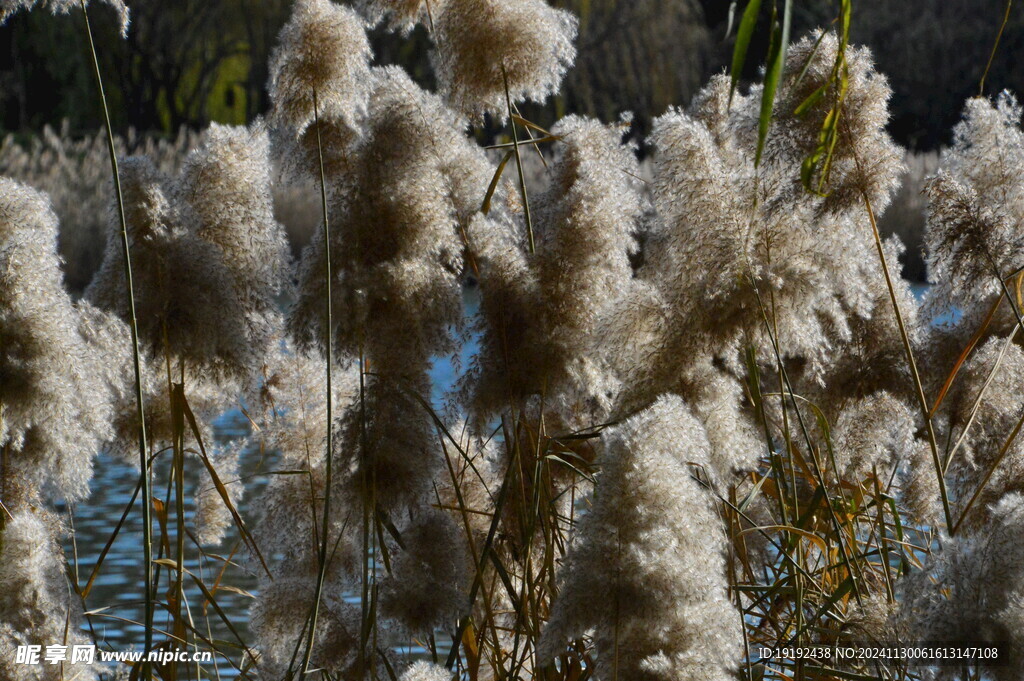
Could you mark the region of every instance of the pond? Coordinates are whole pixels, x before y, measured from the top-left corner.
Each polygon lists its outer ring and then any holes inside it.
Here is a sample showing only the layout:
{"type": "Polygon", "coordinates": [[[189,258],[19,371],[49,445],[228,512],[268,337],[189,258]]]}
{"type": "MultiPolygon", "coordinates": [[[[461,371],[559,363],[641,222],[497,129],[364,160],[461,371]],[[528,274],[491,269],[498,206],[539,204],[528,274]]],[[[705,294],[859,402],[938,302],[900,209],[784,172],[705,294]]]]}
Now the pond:
{"type": "MultiPolygon", "coordinates": [[[[87,625],[102,651],[141,650],[144,644],[144,614],[141,506],[137,500],[131,507],[115,540],[110,544],[87,598],[87,625]]],[[[57,509],[69,519],[75,531],[65,542],[65,551],[80,588],[86,586],[117,524],[129,506],[138,483],[137,469],[104,452],[97,457],[91,495],[71,509],[61,504],[57,509]]],[[[238,635],[227,627],[216,610],[205,603],[201,591],[192,587],[187,612],[197,630],[209,638],[238,643],[238,638],[251,644],[247,623],[249,607],[256,592],[258,565],[246,560],[234,527],[225,539],[205,557],[198,555],[193,546],[187,545],[185,567],[209,585],[217,582],[224,563],[221,557],[231,558],[233,565],[224,571],[223,582],[229,588],[216,590],[216,601],[238,635]]],[[[240,474],[246,481],[245,496],[237,508],[249,527],[256,522],[261,491],[265,487],[271,458],[254,447],[241,453],[240,474]]],[[[433,404],[438,408],[478,348],[476,338],[472,338],[461,348],[458,361],[438,357],[431,370],[433,404]]],[[[214,424],[215,438],[222,443],[250,434],[250,423],[239,409],[223,414],[214,424]]],[[[186,471],[186,520],[188,524],[195,509],[191,491],[195,489],[197,470],[186,471]]],[[[154,618],[156,642],[167,637],[160,632],[171,632],[170,613],[158,610],[154,618]]],[[[159,544],[160,524],[154,516],[154,559],[171,555],[159,544]]],[[[225,660],[218,660],[216,674],[223,678],[237,677],[237,671],[225,660]]],[[[398,653],[422,657],[428,652],[410,642],[397,648],[398,653]]],[[[154,466],[154,480],[167,482],[169,461],[154,466]]],[[[475,314],[477,303],[472,292],[466,293],[467,315],[475,314]]],[[[437,638],[439,656],[446,655],[450,640],[440,634],[437,638]]],[[[166,500],[168,489],[154,486],[153,497],[166,500]]],[[[166,567],[160,588],[167,588],[166,567]]],[[[174,544],[172,516],[169,543],[174,544]]],[[[351,593],[350,599],[359,602],[359,594],[351,593]]]]}

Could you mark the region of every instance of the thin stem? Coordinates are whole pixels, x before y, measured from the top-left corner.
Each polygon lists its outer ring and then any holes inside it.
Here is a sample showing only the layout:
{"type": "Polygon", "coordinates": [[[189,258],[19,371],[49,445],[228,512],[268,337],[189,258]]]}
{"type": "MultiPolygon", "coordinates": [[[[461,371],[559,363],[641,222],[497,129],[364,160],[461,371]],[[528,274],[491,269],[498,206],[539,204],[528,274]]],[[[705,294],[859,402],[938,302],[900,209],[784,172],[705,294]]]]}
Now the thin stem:
{"type": "Polygon", "coordinates": [[[326,330],[326,408],[327,420],[325,488],[323,514],[318,560],[318,573],[310,624],[307,634],[306,644],[302,667],[302,676],[308,674],[327,565],[327,555],[332,479],[332,431],[333,425],[332,402],[333,327],[330,244],[330,234],[322,143],[318,112],[317,90],[313,90],[314,116],[317,138],[320,181],[321,204],[323,217],[323,233],[326,274],[326,303],[325,308],[326,330]]]}
{"type": "Polygon", "coordinates": [[[517,164],[519,184],[528,236],[529,250],[531,254],[535,253],[535,242],[530,209],[528,198],[524,171],[521,158],[520,146],[508,85],[507,73],[502,65],[506,101],[513,140],[513,149],[517,164]]]}
{"type": "MultiPolygon", "coordinates": [[[[863,581],[858,563],[852,560],[844,538],[845,534],[827,490],[826,482],[808,430],[797,402],[795,390],[785,369],[777,336],[773,333],[763,301],[752,276],[748,275],[751,287],[756,297],[763,321],[767,330],[782,382],[784,397],[788,396],[796,416],[801,433],[806,444],[814,475],[823,495],[825,505],[829,512],[829,518],[832,524],[843,560],[850,577],[858,604],[863,603],[859,585],[863,581]]],[[[802,544],[797,543],[798,559],[802,550],[802,544]]],[[[794,639],[796,641],[802,632],[802,626],[794,639]]],[[[796,490],[794,485],[794,495],[796,490]]]]}
{"type": "Polygon", "coordinates": [[[879,231],[870,200],[866,192],[861,191],[870,222],[877,251],[893,309],[915,386],[921,412],[925,422],[929,445],[932,455],[937,477],[947,528],[953,529],[954,525],[944,478],[944,469],[939,455],[929,406],[926,398],[909,337],[897,299],[887,264],[879,231]]]}
{"type": "Polygon", "coordinates": [[[999,46],[1002,37],[1009,20],[1012,7],[1012,0],[1007,0],[1006,6],[1003,19],[1000,28],[998,32],[981,79],[979,85],[979,96],[984,96],[984,91],[985,83],[999,46]]]}
{"type": "MultiPolygon", "coordinates": [[[[1018,435],[1024,423],[1024,415],[1022,415],[1008,437],[977,488],[964,508],[958,521],[951,529],[950,536],[955,536],[957,531],[968,515],[975,503],[980,497],[996,469],[1000,464],[1018,435]]],[[[1006,285],[1006,281],[1000,275],[993,259],[992,263],[996,277],[1000,282],[1003,292],[1017,320],[1016,324],[1008,339],[1008,343],[1012,341],[1017,332],[1024,324],[1024,320],[1019,309],[1006,285]]],[[[995,372],[995,367],[989,377],[990,382],[995,372]]],[[[969,422],[964,430],[970,427],[969,422]]],[[[979,394],[978,403],[981,403],[979,394]]],[[[976,403],[975,411],[979,405],[976,403]]]]}
{"type": "MultiPolygon", "coordinates": [[[[93,69],[104,120],[122,242],[123,265],[126,282],[129,325],[131,334],[137,413],[140,428],[138,432],[142,483],[145,589],[145,641],[144,654],[152,649],[154,596],[151,580],[152,568],[152,543],[150,473],[147,451],[147,439],[138,334],[130,250],[125,213],[116,152],[108,107],[91,26],[88,16],[86,0],[80,0],[92,61],[93,69]]],[[[148,680],[152,678],[152,668],[144,662],[140,679],[148,680]]]]}
{"type": "Polygon", "coordinates": [[[1022,414],[992,463],[989,467],[980,483],[964,508],[958,521],[952,528],[950,532],[950,536],[955,536],[959,528],[970,512],[977,501],[981,496],[993,474],[1003,460],[1005,456],[1016,439],[1024,423],[1024,414],[1022,414]]]}
{"type": "Polygon", "coordinates": [[[4,511],[0,515],[0,531],[2,531],[6,525],[6,518],[10,517],[13,519],[9,511],[3,503],[3,499],[8,498],[6,479],[10,463],[10,443],[8,442],[0,446],[0,511],[4,511]]]}
{"type": "Polygon", "coordinates": [[[360,616],[360,638],[357,659],[357,676],[361,679],[365,677],[365,659],[368,630],[370,589],[369,584],[371,571],[369,545],[370,506],[367,494],[369,489],[367,468],[375,463],[371,458],[368,442],[365,393],[366,387],[365,383],[367,362],[364,339],[360,337],[359,364],[360,446],[361,453],[360,472],[362,498],[361,565],[360,616]]]}
{"type": "MultiPolygon", "coordinates": [[[[182,618],[182,606],[185,600],[184,591],[185,518],[184,503],[184,456],[185,452],[184,437],[184,383],[173,386],[172,408],[174,423],[173,473],[175,492],[176,522],[176,570],[174,591],[173,628],[174,634],[184,640],[185,634],[184,622],[182,618]]],[[[177,660],[170,665],[169,678],[177,678],[177,660]]]]}

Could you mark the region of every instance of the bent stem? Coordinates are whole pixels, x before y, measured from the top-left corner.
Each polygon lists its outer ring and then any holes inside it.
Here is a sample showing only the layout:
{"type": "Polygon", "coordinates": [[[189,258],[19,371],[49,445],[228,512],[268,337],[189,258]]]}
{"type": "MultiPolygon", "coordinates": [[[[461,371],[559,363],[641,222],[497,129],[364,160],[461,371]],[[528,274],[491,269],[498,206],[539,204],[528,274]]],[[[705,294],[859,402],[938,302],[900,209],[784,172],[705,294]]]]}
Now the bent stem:
{"type": "MultiPolygon", "coordinates": [[[[140,354],[129,241],[115,145],[107,102],[92,31],[88,16],[86,0],[80,0],[88,40],[95,79],[104,121],[122,243],[123,265],[126,282],[129,324],[131,334],[137,413],[139,424],[139,441],[143,510],[143,544],[145,579],[145,654],[152,649],[154,596],[151,580],[152,568],[152,543],[150,473],[147,451],[147,440],[143,391],[142,387],[140,354]]],[[[148,680],[152,678],[152,670],[148,663],[143,663],[141,679],[148,680]]]]}
{"type": "Polygon", "coordinates": [[[319,610],[326,573],[332,478],[332,430],[333,426],[332,405],[332,374],[333,352],[332,325],[333,327],[331,282],[332,272],[330,253],[330,237],[323,152],[319,120],[317,92],[313,90],[314,120],[316,128],[320,179],[321,206],[323,217],[323,235],[325,254],[326,280],[326,302],[325,309],[326,331],[326,366],[327,418],[325,492],[318,561],[318,572],[313,607],[305,645],[302,667],[302,677],[308,674],[319,610]]]}
{"type": "Polygon", "coordinates": [[[1009,20],[1012,8],[1013,0],[1007,0],[1003,18],[983,73],[979,83],[979,89],[978,96],[984,96],[985,83],[1009,20]]]}

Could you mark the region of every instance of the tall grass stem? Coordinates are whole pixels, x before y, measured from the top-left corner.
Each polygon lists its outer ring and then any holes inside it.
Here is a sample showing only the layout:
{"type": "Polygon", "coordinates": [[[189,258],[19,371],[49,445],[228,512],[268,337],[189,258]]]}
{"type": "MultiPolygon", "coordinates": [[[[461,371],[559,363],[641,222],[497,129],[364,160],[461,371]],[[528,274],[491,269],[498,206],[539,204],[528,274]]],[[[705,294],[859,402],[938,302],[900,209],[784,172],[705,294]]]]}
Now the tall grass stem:
{"type": "Polygon", "coordinates": [[[931,413],[920,376],[911,343],[897,299],[885,256],[880,234],[868,193],[861,191],[872,229],[875,245],[905,352],[914,382],[917,396],[925,423],[928,440],[938,481],[939,489],[947,528],[951,531],[955,528],[945,483],[944,468],[939,456],[931,413]]]}
{"type": "MultiPolygon", "coordinates": [[[[147,439],[139,344],[129,240],[115,144],[105,92],[91,25],[89,21],[86,0],[80,0],[96,84],[104,121],[122,243],[124,269],[128,307],[128,318],[131,335],[137,414],[139,425],[138,431],[142,485],[143,519],[143,537],[145,597],[145,654],[152,648],[154,596],[151,580],[152,551],[151,500],[149,464],[147,454],[147,439]]],[[[148,664],[144,664],[141,677],[145,681],[152,679],[152,671],[148,664]]]]}
{"type": "Polygon", "coordinates": [[[330,230],[327,203],[326,183],[317,96],[315,89],[313,93],[314,111],[314,123],[316,128],[320,183],[325,265],[326,271],[326,302],[325,306],[326,334],[325,346],[326,362],[326,411],[327,431],[326,436],[325,487],[323,513],[318,560],[318,573],[311,619],[308,629],[302,668],[302,677],[308,674],[327,565],[327,555],[332,479],[333,438],[332,383],[333,345],[332,330],[333,326],[330,243],[330,230]]]}

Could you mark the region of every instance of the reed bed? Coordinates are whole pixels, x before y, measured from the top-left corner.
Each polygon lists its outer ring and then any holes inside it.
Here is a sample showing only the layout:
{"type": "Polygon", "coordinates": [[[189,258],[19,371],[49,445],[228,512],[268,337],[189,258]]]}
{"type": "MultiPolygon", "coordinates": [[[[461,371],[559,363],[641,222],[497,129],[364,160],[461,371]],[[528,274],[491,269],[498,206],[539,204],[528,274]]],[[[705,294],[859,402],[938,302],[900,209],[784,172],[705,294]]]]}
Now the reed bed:
{"type": "MultiPolygon", "coordinates": [[[[1024,276],[1021,107],[1011,93],[968,100],[952,146],[938,159],[908,160],[885,130],[890,89],[866,51],[825,30],[773,47],[764,83],[743,91],[726,75],[714,77],[690,104],[656,118],[642,165],[628,117],[608,123],[569,115],[547,130],[521,116],[518,105],[556,93],[575,56],[576,19],[540,0],[408,2],[297,0],[270,64],[271,113],[248,126],[219,126],[164,142],[106,135],[73,142],[51,130],[26,149],[7,140],[1,158],[0,228],[0,677],[12,679],[212,679],[678,681],[748,679],[1019,679],[1024,671],[1021,462],[1024,276]],[[139,552],[142,649],[212,652],[212,662],[18,664],[17,646],[98,643],[98,627],[128,618],[91,597],[107,548],[88,574],[59,549],[89,491],[100,450],[139,466],[132,501],[111,525],[110,547],[132,513],[145,517],[139,552]],[[918,666],[903,656],[841,661],[765,650],[924,642],[997,648],[1001,659],[918,666]],[[366,31],[381,22],[400,32],[422,24],[434,39],[437,93],[420,88],[400,67],[375,65],[366,31]],[[89,234],[101,201],[109,204],[106,247],[80,297],[69,294],[57,243],[62,230],[89,234]],[[922,235],[931,287],[921,300],[898,274],[901,240],[880,230],[895,201],[905,213],[927,213],[922,235]],[[280,216],[291,196],[315,229],[297,259],[280,216]],[[213,420],[232,408],[243,414],[252,432],[225,442],[214,438],[213,420]],[[444,400],[432,399],[431,366],[450,356],[460,377],[444,400]],[[484,149],[470,133],[486,119],[507,125],[506,138],[484,149]],[[243,617],[220,606],[227,592],[252,602],[243,617]],[[259,452],[254,470],[239,468],[242,451],[259,452]]],[[[0,3],[0,20],[17,10],[94,11],[86,2],[0,3]]]]}
{"type": "MultiPolygon", "coordinates": [[[[16,179],[47,194],[60,221],[58,250],[64,261],[64,274],[67,287],[77,295],[87,286],[102,261],[104,240],[108,226],[111,178],[104,131],[77,135],[65,124],[60,129],[45,127],[39,134],[27,138],[12,134],[7,135],[0,146],[0,175],[16,179]]],[[[281,177],[273,186],[274,210],[277,218],[284,226],[294,252],[298,254],[317,230],[321,214],[318,199],[309,195],[308,188],[281,177]]],[[[130,131],[115,140],[118,155],[122,157],[143,156],[150,158],[156,167],[164,173],[174,174],[181,166],[189,152],[201,144],[203,133],[182,128],[172,139],[130,131]]]]}

